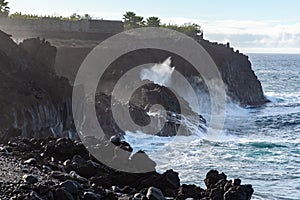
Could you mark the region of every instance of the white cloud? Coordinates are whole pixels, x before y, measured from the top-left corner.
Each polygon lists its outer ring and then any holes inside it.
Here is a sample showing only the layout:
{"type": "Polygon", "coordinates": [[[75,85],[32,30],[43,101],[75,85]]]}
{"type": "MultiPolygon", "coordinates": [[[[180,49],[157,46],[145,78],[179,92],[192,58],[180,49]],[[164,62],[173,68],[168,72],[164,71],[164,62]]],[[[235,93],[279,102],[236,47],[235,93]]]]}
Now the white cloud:
{"type": "Polygon", "coordinates": [[[264,20],[260,21],[242,20],[221,20],[203,21],[195,19],[181,18],[164,18],[162,21],[165,23],[171,22],[175,24],[182,24],[188,22],[196,23],[201,25],[204,32],[205,38],[214,41],[222,43],[230,42],[232,46],[243,51],[249,52],[249,50],[252,52],[258,51],[261,52],[289,52],[300,53],[300,23],[296,23],[276,21],[264,20]]]}

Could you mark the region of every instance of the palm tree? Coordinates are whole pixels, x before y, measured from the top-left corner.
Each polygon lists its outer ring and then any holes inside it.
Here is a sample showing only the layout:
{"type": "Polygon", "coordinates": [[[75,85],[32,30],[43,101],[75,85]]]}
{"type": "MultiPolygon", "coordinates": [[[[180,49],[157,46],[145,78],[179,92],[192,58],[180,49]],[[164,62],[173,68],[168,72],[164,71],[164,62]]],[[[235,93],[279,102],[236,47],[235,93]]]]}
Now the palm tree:
{"type": "Polygon", "coordinates": [[[0,16],[8,16],[9,14],[10,7],[9,9],[8,5],[8,1],[7,3],[5,0],[0,0],[0,16]]]}
{"type": "Polygon", "coordinates": [[[147,26],[152,27],[159,27],[160,25],[160,19],[157,17],[149,17],[147,20],[147,26]]]}
{"type": "Polygon", "coordinates": [[[145,21],[144,23],[143,18],[144,17],[138,16],[133,12],[125,12],[127,13],[123,15],[125,29],[127,30],[129,29],[136,28],[144,26],[145,21]]]}
{"type": "Polygon", "coordinates": [[[88,14],[84,14],[82,17],[82,19],[88,20],[92,20],[92,17],[88,14]]]}

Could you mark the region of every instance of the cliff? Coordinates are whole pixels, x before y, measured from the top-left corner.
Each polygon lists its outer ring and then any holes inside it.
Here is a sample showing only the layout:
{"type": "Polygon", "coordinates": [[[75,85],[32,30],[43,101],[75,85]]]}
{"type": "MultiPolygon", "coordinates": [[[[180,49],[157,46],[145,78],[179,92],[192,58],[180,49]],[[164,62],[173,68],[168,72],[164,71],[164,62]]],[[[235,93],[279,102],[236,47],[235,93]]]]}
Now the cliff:
{"type": "MultiPolygon", "coordinates": [[[[20,136],[30,138],[53,137],[66,137],[78,139],[77,133],[75,129],[71,105],[71,100],[72,88],[67,79],[57,76],[55,72],[54,67],[57,49],[48,42],[38,38],[25,40],[18,45],[4,32],[0,32],[0,77],[1,81],[0,90],[0,138],[5,141],[14,136],[20,136]]],[[[180,115],[179,107],[178,103],[176,104],[170,94],[172,94],[167,88],[156,85],[148,86],[148,92],[141,97],[153,100],[145,102],[138,101],[142,91],[136,93],[136,97],[129,103],[131,107],[131,115],[134,121],[147,124],[149,120],[147,113],[150,109],[139,109],[157,103],[161,103],[170,107],[166,110],[172,115],[180,115]]],[[[118,134],[125,134],[116,124],[111,112],[111,96],[101,92],[97,97],[97,112],[101,126],[108,137],[118,134]]],[[[165,136],[176,135],[176,131],[178,126],[177,121],[171,119],[166,124],[163,130],[158,133],[158,135],[165,136]]],[[[83,103],[79,102],[77,109],[81,111],[83,103]]],[[[185,110],[191,110],[185,101],[185,110]]],[[[185,134],[189,135],[194,134],[187,130],[185,134]]],[[[89,122],[85,122],[83,126],[90,126],[89,122]]],[[[202,118],[197,119],[204,125],[204,122],[200,121],[202,118]]],[[[195,113],[194,116],[199,116],[195,113]]]]}
{"type": "MultiPolygon", "coordinates": [[[[251,64],[247,56],[238,52],[227,46],[222,44],[212,43],[203,39],[199,39],[198,41],[210,55],[216,64],[222,76],[224,82],[227,86],[227,94],[233,102],[237,103],[243,106],[258,106],[262,105],[268,101],[264,95],[262,87],[260,82],[252,69],[251,64]]],[[[176,70],[180,71],[184,75],[192,79],[191,74],[196,74],[192,67],[187,61],[172,53],[158,50],[145,49],[147,50],[141,50],[137,52],[132,52],[120,57],[109,67],[113,70],[106,74],[106,81],[115,81],[121,76],[120,71],[126,71],[132,66],[136,66],[148,63],[159,63],[163,61],[168,57],[172,56],[172,65],[176,66],[176,70]],[[114,78],[109,74],[114,73],[114,78]]],[[[79,44],[79,45],[72,47],[65,45],[58,48],[55,67],[58,74],[68,78],[72,84],[73,83],[77,72],[82,62],[91,50],[96,46],[92,42],[88,48],[88,42],[83,46],[79,44]]]]}
{"type": "Polygon", "coordinates": [[[222,76],[224,82],[227,86],[227,95],[235,102],[240,104],[244,106],[259,106],[269,101],[264,96],[262,87],[260,82],[252,69],[248,56],[245,55],[233,50],[233,48],[229,47],[229,44],[225,45],[222,44],[212,43],[206,40],[199,40],[199,42],[211,56],[216,64],[222,76]]]}
{"type": "MultiPolygon", "coordinates": [[[[46,41],[38,38],[34,39],[27,39],[18,45],[5,32],[0,32],[0,76],[1,80],[0,93],[0,111],[2,114],[0,117],[0,131],[2,136],[21,135],[27,137],[54,136],[60,136],[77,137],[72,115],[71,102],[71,96],[72,88],[68,80],[62,76],[68,77],[72,82],[81,63],[85,57],[91,50],[93,46],[88,48],[66,47],[56,48],[46,41]]],[[[227,46],[214,43],[202,39],[198,41],[208,52],[214,60],[220,71],[223,79],[227,86],[227,94],[233,101],[245,106],[258,106],[263,104],[268,101],[264,96],[261,85],[252,69],[247,56],[233,51],[233,49],[227,46]]],[[[114,83],[127,71],[133,66],[137,66],[148,63],[158,63],[171,56],[173,64],[180,73],[192,80],[195,73],[193,66],[190,63],[179,56],[166,51],[150,49],[145,49],[131,52],[120,57],[112,63],[106,71],[101,81],[106,84],[100,84],[99,90],[103,93],[99,96],[101,104],[96,106],[99,110],[99,116],[100,122],[105,122],[108,137],[115,134],[122,134],[122,131],[114,124],[114,120],[111,114],[105,112],[110,105],[110,92],[114,83]]],[[[131,112],[132,116],[140,115],[142,111],[144,119],[136,118],[136,121],[143,124],[149,121],[145,113],[150,110],[139,110],[140,105],[148,106],[147,102],[140,102],[138,106],[130,105],[135,109],[131,112]]],[[[175,121],[172,125],[158,134],[163,136],[170,135],[174,135],[177,126],[175,121]]],[[[171,95],[164,95],[164,99],[165,103],[171,100],[171,95]]],[[[150,92],[144,99],[151,99],[153,94],[150,92]]],[[[176,105],[174,103],[172,112],[179,114],[176,110],[176,105]]],[[[201,85],[196,86],[205,90],[205,86],[201,85]]]]}
{"type": "Polygon", "coordinates": [[[39,39],[34,39],[26,40],[18,46],[6,33],[0,31],[0,78],[1,82],[0,89],[0,129],[2,141],[8,137],[21,135],[25,137],[56,136],[62,136],[67,135],[72,128],[71,99],[70,100],[72,88],[69,84],[67,79],[59,77],[55,74],[54,66],[56,53],[56,48],[52,46],[47,42],[39,39]]]}
{"type": "MultiPolygon", "coordinates": [[[[36,37],[46,38],[53,45],[57,47],[57,54],[55,62],[55,67],[58,74],[68,78],[72,84],[74,80],[77,72],[80,65],[88,53],[100,42],[113,35],[123,31],[123,22],[119,21],[97,20],[66,21],[54,19],[42,19],[36,20],[20,19],[0,18],[0,29],[12,35],[17,40],[36,37]]],[[[234,101],[244,106],[258,106],[263,104],[267,101],[263,93],[261,85],[251,68],[251,64],[248,57],[238,52],[234,52],[232,48],[227,45],[212,43],[201,38],[197,40],[207,51],[211,56],[217,65],[228,88],[227,95],[234,101]]],[[[168,55],[163,53],[158,53],[159,55],[152,56],[152,61],[162,62],[168,55]]],[[[140,54],[138,59],[147,59],[148,56],[140,54]]],[[[178,62],[178,64],[187,64],[178,62]]]]}

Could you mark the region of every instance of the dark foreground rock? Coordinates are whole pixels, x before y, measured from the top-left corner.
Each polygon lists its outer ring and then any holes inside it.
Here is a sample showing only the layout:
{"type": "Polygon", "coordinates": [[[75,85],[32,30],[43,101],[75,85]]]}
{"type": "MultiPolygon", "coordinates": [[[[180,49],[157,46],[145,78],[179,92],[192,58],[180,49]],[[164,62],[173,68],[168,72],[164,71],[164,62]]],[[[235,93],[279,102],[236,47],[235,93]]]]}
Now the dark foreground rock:
{"type": "MultiPolygon", "coordinates": [[[[52,138],[44,139],[29,139],[15,138],[7,143],[0,145],[1,152],[0,159],[0,199],[47,199],[52,200],[73,199],[100,200],[105,199],[112,200],[116,199],[142,200],[156,200],[171,199],[184,200],[189,198],[207,200],[250,200],[253,193],[253,189],[251,185],[241,185],[241,179],[228,180],[226,175],[215,170],[208,171],[205,180],[206,190],[194,185],[181,185],[180,180],[177,173],[172,170],[169,170],[162,174],[157,173],[154,167],[152,172],[136,174],[126,173],[114,170],[105,166],[92,157],[86,150],[81,142],[63,138],[56,139],[52,138]]],[[[116,145],[128,146],[125,142],[117,141],[116,145]]]]}

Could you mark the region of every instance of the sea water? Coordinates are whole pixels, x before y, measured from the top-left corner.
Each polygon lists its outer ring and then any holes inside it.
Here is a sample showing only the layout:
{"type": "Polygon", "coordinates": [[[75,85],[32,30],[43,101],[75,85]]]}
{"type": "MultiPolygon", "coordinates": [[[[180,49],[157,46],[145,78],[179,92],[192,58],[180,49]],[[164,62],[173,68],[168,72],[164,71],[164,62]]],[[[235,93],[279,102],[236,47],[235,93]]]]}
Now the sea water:
{"type": "Polygon", "coordinates": [[[249,58],[252,64],[252,68],[260,81],[263,87],[265,95],[271,102],[257,108],[242,108],[232,103],[228,103],[226,113],[226,120],[223,132],[219,138],[212,140],[202,133],[187,137],[182,136],[178,137],[160,137],[138,133],[127,133],[126,140],[133,146],[136,151],[141,149],[147,152],[153,160],[158,163],[157,169],[162,172],[165,170],[172,168],[180,174],[181,183],[193,184],[197,184],[205,188],[203,180],[209,169],[216,169],[223,172],[228,175],[228,179],[235,178],[241,178],[243,184],[252,184],[255,191],[253,199],[287,199],[300,200],[300,55],[266,54],[250,54],[249,58]]]}

